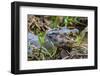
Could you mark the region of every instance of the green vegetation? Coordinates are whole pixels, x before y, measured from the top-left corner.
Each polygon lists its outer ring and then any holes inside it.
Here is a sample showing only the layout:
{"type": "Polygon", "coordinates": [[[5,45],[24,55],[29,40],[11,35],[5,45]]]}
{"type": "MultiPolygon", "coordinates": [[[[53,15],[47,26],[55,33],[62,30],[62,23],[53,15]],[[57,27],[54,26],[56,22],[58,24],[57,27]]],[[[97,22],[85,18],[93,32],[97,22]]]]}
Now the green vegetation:
{"type": "MultiPolygon", "coordinates": [[[[87,29],[88,23],[87,25],[88,19],[87,17],[65,16],[44,16],[34,15],[36,16],[32,15],[28,15],[28,32],[31,32],[32,34],[37,36],[38,38],[38,42],[40,47],[35,46],[34,48],[34,45],[28,44],[28,48],[32,48],[32,56],[28,55],[28,59],[29,61],[32,60],[47,60],[64,59],[76,59],[85,58],[89,57],[87,55],[87,51],[88,47],[83,45],[87,45],[88,41],[87,42],[88,37],[87,39],[88,32],[87,29]],[[58,32],[57,35],[53,33],[49,34],[50,35],[48,39],[46,40],[48,30],[54,30],[56,31],[62,28],[65,27],[66,27],[66,30],[70,31],[71,30],[74,32],[66,32],[66,35],[65,32],[61,34],[61,33],[58,32]],[[74,29],[76,29],[80,31],[78,32],[74,31],[74,29]],[[73,54],[72,52],[74,51],[75,53],[73,54]],[[57,45],[55,44],[56,42],[57,44],[57,45]],[[54,42],[53,40],[54,38],[54,42]],[[84,52],[85,50],[85,54],[84,52]],[[30,47],[31,46],[33,47],[30,47]],[[36,47],[38,48],[35,48],[36,47]],[[80,54],[81,53],[83,54],[80,54]]],[[[65,29],[63,30],[61,31],[65,31],[65,29]]]]}

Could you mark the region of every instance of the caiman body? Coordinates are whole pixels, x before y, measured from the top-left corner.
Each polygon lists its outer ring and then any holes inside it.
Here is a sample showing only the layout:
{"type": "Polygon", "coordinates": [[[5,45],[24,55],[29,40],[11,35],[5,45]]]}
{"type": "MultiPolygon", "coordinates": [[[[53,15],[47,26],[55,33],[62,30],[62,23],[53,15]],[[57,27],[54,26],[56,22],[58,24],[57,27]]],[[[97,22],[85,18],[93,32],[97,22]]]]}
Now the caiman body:
{"type": "MultiPolygon", "coordinates": [[[[79,32],[78,29],[69,29],[66,27],[60,27],[62,28],[52,29],[47,31],[46,34],[45,39],[45,43],[44,47],[48,49],[51,48],[52,48],[51,42],[55,45],[53,46],[60,47],[66,47],[74,43],[74,36],[79,32]]],[[[39,48],[40,48],[39,39],[38,41],[38,36],[33,34],[29,32],[28,35],[28,46],[32,46],[32,47],[28,48],[28,52],[31,53],[32,53],[32,49],[33,45],[34,47],[39,48]]]]}

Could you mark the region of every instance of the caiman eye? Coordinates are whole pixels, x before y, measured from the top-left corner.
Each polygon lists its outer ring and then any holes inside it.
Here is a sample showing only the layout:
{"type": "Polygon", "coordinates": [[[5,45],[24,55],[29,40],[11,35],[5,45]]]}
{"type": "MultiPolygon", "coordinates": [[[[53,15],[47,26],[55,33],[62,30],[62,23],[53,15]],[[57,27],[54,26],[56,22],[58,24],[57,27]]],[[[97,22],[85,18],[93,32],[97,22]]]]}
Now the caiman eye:
{"type": "Polygon", "coordinates": [[[49,38],[52,38],[52,36],[48,35],[49,38]]]}

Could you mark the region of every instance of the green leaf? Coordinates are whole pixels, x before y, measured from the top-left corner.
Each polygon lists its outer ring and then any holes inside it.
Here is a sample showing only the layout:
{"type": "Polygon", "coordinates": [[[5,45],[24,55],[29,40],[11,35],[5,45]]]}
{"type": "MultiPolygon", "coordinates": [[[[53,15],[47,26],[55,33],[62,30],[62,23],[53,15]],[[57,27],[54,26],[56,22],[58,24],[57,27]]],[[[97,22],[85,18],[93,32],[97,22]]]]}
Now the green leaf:
{"type": "Polygon", "coordinates": [[[43,46],[43,45],[45,42],[45,34],[47,33],[43,32],[40,32],[38,35],[38,39],[41,46],[43,46]]]}

